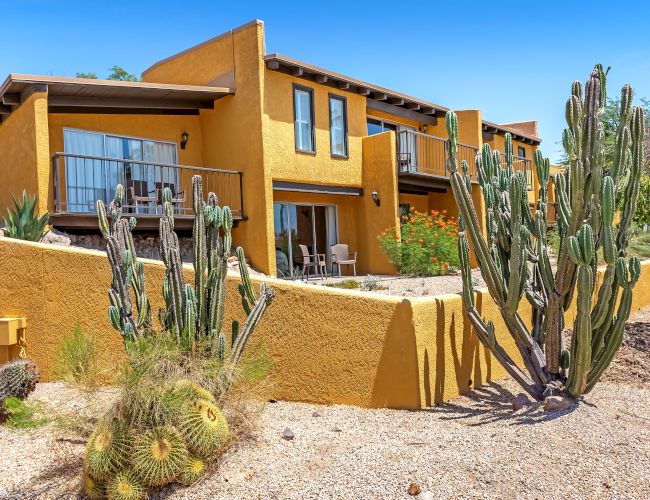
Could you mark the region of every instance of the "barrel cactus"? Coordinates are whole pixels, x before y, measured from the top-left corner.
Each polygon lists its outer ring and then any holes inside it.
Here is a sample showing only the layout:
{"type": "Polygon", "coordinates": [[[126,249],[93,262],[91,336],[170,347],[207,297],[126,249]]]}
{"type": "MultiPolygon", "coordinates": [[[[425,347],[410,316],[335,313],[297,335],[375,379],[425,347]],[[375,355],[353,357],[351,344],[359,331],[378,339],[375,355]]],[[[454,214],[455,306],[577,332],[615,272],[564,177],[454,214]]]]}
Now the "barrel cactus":
{"type": "Polygon", "coordinates": [[[551,266],[547,246],[547,225],[549,161],[536,150],[535,163],[539,186],[538,200],[534,212],[529,206],[524,173],[514,171],[511,136],[506,133],[505,162],[486,144],[475,160],[485,209],[485,234],[483,234],[472,197],[467,163],[463,161],[459,167],[456,156],[458,136],[457,119],[453,112],[448,113],[446,122],[449,139],[448,165],[452,189],[460,211],[459,253],[463,278],[463,303],[477,336],[516,381],[537,400],[562,391],[577,398],[592,389],[621,345],[625,323],[630,315],[632,291],[640,276],[640,264],[637,258],[626,259],[630,228],[639,191],[644,131],[643,108],[632,106],[632,88],[627,84],[621,91],[620,123],[615,138],[615,158],[611,168],[605,168],[602,116],[606,100],[606,76],[601,66],[597,64],[584,87],[575,81],[566,106],[567,129],[563,132],[563,142],[570,163],[566,171],[556,174],[553,180],[559,204],[557,220],[560,246],[556,270],[551,266]],[[482,318],[475,304],[469,261],[470,242],[489,291],[522,358],[524,367],[519,367],[497,340],[494,324],[482,318]],[[562,332],[565,327],[565,316],[575,296],[577,309],[569,350],[565,347],[562,332]],[[524,296],[531,306],[530,329],[519,314],[519,305],[524,296]],[[614,225],[615,197],[618,192],[623,193],[619,224],[614,225]],[[595,286],[599,254],[606,266],[601,282],[595,286]]]}
{"type": "Polygon", "coordinates": [[[28,359],[17,359],[0,365],[0,408],[5,398],[12,396],[20,399],[24,399],[34,390],[39,378],[39,372],[34,362],[28,359]]]}
{"type": "Polygon", "coordinates": [[[197,457],[190,456],[184,465],[178,477],[178,482],[184,485],[190,485],[195,483],[205,475],[206,469],[205,461],[197,457]]]}
{"type": "Polygon", "coordinates": [[[211,456],[225,444],[228,436],[228,426],[225,418],[217,406],[212,402],[208,400],[199,399],[188,401],[181,413],[178,427],[181,434],[186,441],[189,449],[198,456],[205,458],[211,456]]]}
{"type": "Polygon", "coordinates": [[[163,485],[174,481],[181,470],[188,457],[188,452],[184,440],[178,431],[170,426],[162,426],[147,430],[135,438],[132,459],[133,467],[136,474],[146,485],[152,486],[163,485]]]}
{"type": "Polygon", "coordinates": [[[129,459],[131,437],[127,429],[115,421],[103,419],[95,428],[88,439],[86,443],[85,455],[84,459],[86,469],[92,478],[98,480],[104,480],[108,479],[128,463],[129,459]]]}
{"type": "Polygon", "coordinates": [[[111,500],[140,500],[146,498],[146,489],[135,473],[131,469],[126,469],[116,474],[109,482],[106,488],[107,497],[111,500]]]}

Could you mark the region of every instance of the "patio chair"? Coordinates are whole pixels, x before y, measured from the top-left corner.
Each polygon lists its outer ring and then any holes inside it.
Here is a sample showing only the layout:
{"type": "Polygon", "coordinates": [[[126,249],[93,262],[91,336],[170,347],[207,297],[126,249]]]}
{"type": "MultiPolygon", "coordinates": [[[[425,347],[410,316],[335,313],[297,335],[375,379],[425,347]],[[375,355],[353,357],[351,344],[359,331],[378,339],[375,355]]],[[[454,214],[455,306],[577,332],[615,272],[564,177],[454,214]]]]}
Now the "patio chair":
{"type": "Polygon", "coordinates": [[[356,268],[357,252],[351,253],[349,251],[348,244],[336,244],[331,246],[332,258],[332,276],[334,273],[334,264],[336,264],[338,268],[338,274],[341,278],[341,265],[351,265],[353,268],[354,277],[356,277],[356,268]]]}
{"type": "Polygon", "coordinates": [[[326,263],[325,254],[310,254],[307,246],[301,244],[299,247],[303,255],[302,266],[302,279],[304,279],[305,273],[307,270],[307,280],[309,280],[311,269],[315,269],[322,279],[327,275],[326,270],[326,263]]]}
{"type": "Polygon", "coordinates": [[[156,203],[158,196],[158,190],[149,191],[147,181],[141,180],[128,180],[128,204],[133,206],[135,213],[139,213],[139,208],[141,203],[147,209],[151,203],[156,203]]]}
{"type": "Polygon", "coordinates": [[[162,197],[164,188],[170,188],[172,195],[171,202],[174,207],[176,212],[180,212],[180,207],[184,204],[186,200],[186,196],[184,191],[179,192],[181,193],[176,193],[176,189],[175,184],[167,182],[156,182],[155,185],[158,192],[158,202],[161,206],[163,203],[162,197]]]}

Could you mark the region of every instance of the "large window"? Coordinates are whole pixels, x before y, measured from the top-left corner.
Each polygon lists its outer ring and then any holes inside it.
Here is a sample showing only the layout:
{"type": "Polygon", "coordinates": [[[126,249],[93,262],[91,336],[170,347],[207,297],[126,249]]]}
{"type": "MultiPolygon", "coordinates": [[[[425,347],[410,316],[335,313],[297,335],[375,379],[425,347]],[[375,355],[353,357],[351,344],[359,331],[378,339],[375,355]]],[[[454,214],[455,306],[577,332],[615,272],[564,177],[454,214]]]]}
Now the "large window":
{"type": "Polygon", "coordinates": [[[348,153],[347,128],[347,111],[346,100],[344,97],[330,94],[329,99],[330,131],[331,152],[332,156],[347,157],[348,153]]]}
{"type": "Polygon", "coordinates": [[[297,151],[313,153],[315,150],[314,125],[313,89],[296,85],[294,87],[294,113],[295,135],[295,146],[297,151]]]}
{"type": "Polygon", "coordinates": [[[161,165],[173,165],[177,163],[177,152],[175,143],[120,136],[66,128],[64,132],[64,152],[82,156],[66,158],[65,169],[66,203],[71,210],[85,212],[95,212],[95,203],[97,199],[111,200],[117,183],[127,187],[127,203],[131,203],[131,187],[136,195],[145,195],[163,185],[173,189],[178,187],[178,173],[176,168],[161,165]],[[135,160],[139,163],[131,163],[127,160],[135,160]]]}

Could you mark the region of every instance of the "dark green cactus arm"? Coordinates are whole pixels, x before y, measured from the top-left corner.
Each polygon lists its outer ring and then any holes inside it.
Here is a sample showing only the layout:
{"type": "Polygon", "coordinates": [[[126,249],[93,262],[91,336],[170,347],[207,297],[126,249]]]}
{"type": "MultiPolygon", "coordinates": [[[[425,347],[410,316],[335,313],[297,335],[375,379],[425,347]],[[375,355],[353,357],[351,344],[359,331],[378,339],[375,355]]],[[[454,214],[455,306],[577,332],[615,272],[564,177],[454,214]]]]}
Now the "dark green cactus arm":
{"type": "Polygon", "coordinates": [[[250,278],[248,267],[246,260],[244,251],[242,247],[237,247],[236,252],[238,260],[240,275],[242,283],[246,298],[251,304],[255,303],[257,299],[252,282],[250,278]]]}
{"type": "Polygon", "coordinates": [[[205,207],[202,191],[202,181],[200,175],[194,175],[192,179],[192,197],[194,216],[192,239],[193,259],[195,274],[196,306],[196,313],[199,331],[204,332],[207,326],[207,316],[208,312],[207,297],[208,262],[206,238],[205,207]]]}
{"type": "Polygon", "coordinates": [[[235,343],[231,348],[229,359],[232,364],[238,362],[247,343],[251,334],[263,316],[267,308],[271,303],[275,297],[275,291],[270,287],[263,283],[260,288],[260,296],[252,309],[250,314],[247,318],[241,330],[236,337],[235,343]]]}

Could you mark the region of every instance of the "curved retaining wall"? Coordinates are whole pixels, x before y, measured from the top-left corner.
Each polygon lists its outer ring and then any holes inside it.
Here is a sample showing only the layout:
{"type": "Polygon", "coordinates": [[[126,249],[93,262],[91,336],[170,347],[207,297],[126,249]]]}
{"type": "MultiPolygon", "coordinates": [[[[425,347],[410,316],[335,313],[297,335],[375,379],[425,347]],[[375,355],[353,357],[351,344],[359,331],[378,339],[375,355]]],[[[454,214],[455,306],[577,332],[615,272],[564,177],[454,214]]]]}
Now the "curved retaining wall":
{"type": "MultiPolygon", "coordinates": [[[[419,408],[450,399],[488,380],[503,377],[506,373],[478,341],[464,317],[460,294],[421,298],[404,298],[304,285],[268,278],[277,293],[277,298],[254,333],[251,342],[261,344],[272,360],[273,396],[278,399],[328,404],[335,403],[372,407],[419,408]]],[[[121,336],[110,326],[107,315],[110,270],[105,254],[101,252],[0,238],[0,317],[27,317],[27,353],[41,368],[45,380],[51,379],[53,354],[65,335],[73,331],[77,322],[87,332],[93,333],[100,348],[99,361],[102,366],[113,366],[124,357],[121,336]]],[[[477,303],[484,316],[495,321],[500,342],[513,354],[516,350],[489,295],[484,291],[477,291],[477,303]]],[[[143,259],[148,291],[156,312],[162,301],[160,288],[165,267],[159,262],[143,259]]],[[[228,278],[227,320],[243,319],[237,290],[238,274],[228,278]]],[[[634,309],[650,303],[650,287],[643,285],[650,275],[650,261],[642,266],[643,275],[635,291],[634,309]]],[[[186,268],[187,277],[191,280],[192,266],[186,268]]],[[[523,317],[529,317],[528,311],[522,309],[523,317]]]]}

